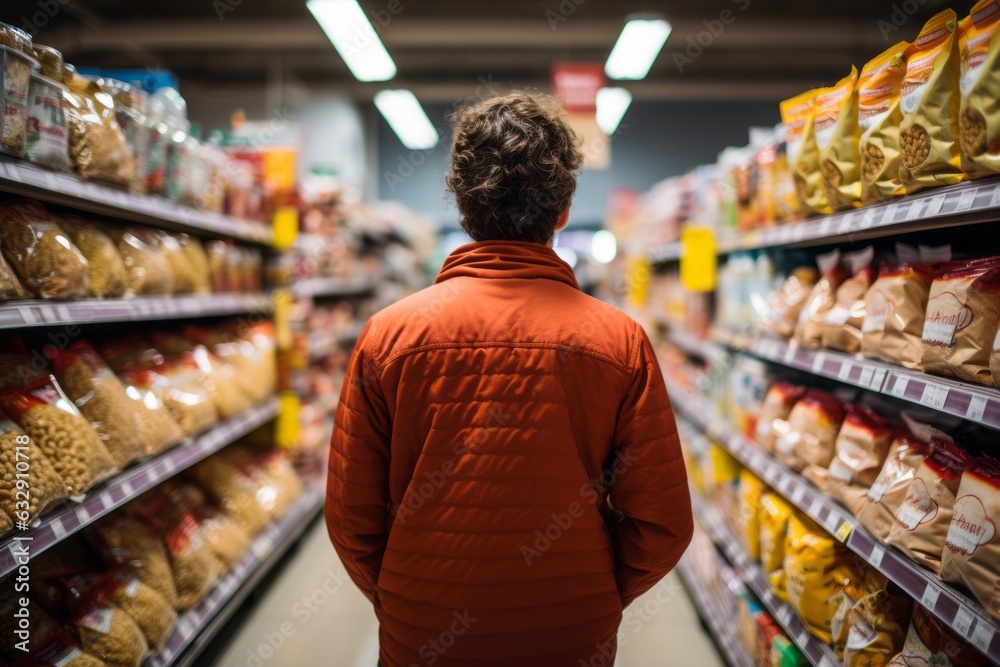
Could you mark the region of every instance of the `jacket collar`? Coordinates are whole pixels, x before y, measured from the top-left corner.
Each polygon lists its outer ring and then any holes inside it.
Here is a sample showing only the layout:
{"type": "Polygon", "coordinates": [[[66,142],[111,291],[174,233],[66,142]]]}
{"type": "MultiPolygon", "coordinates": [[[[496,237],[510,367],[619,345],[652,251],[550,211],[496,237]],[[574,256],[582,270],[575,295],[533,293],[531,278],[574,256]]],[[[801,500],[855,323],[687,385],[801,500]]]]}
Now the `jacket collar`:
{"type": "Polygon", "coordinates": [[[537,243],[508,241],[485,241],[463,245],[448,256],[435,282],[440,283],[459,276],[494,279],[543,279],[559,281],[579,290],[573,270],[549,246],[537,243]]]}

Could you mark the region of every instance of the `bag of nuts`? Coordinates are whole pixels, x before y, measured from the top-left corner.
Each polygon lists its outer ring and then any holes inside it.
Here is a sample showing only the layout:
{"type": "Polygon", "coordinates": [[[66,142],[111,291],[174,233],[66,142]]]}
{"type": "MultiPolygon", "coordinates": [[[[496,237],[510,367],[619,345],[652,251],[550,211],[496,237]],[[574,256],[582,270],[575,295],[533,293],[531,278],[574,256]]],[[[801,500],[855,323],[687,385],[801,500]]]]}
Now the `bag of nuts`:
{"type": "Polygon", "coordinates": [[[39,448],[65,483],[69,495],[79,495],[118,471],[110,454],[100,438],[63,391],[54,377],[49,376],[33,381],[22,387],[9,387],[0,391],[0,410],[18,424],[39,448]]]}
{"type": "Polygon", "coordinates": [[[172,294],[174,278],[169,262],[153,236],[138,228],[126,228],[107,225],[103,229],[114,242],[128,271],[126,296],[141,295],[157,295],[172,294]]]}
{"type": "Polygon", "coordinates": [[[857,88],[858,72],[856,67],[852,67],[850,74],[818,96],[815,102],[815,132],[820,161],[820,169],[824,193],[831,210],[836,211],[857,207],[860,203],[860,159],[859,146],[860,128],[858,122],[858,93],[857,88]]]}
{"type": "Polygon", "coordinates": [[[123,385],[86,341],[77,341],[67,349],[58,351],[53,361],[53,369],[65,392],[91,424],[104,443],[118,468],[123,469],[133,462],[145,456],[145,444],[141,439],[140,415],[135,408],[135,401],[129,398],[123,385]]]}
{"type": "Polygon", "coordinates": [[[65,483],[39,448],[15,423],[0,414],[0,509],[0,514],[8,515],[17,521],[32,525],[48,507],[66,498],[67,492],[65,483]]]}
{"type": "Polygon", "coordinates": [[[831,211],[822,186],[819,150],[817,145],[815,125],[815,104],[818,96],[828,91],[824,89],[815,89],[784,101],[780,104],[781,118],[786,127],[786,149],[788,164],[792,171],[796,189],[804,214],[825,214],[831,211]]]}
{"type": "Polygon", "coordinates": [[[3,239],[2,250],[6,259],[24,286],[34,294],[42,298],[66,299],[87,296],[89,289],[88,262],[53,219],[41,203],[33,200],[20,199],[0,202],[0,235],[3,239]]]}
{"type": "Polygon", "coordinates": [[[905,52],[911,45],[907,42],[900,42],[870,61],[864,66],[858,82],[858,93],[859,99],[858,120],[861,131],[860,144],[861,166],[861,198],[863,205],[904,195],[905,190],[899,175],[899,130],[903,115],[900,106],[902,84],[905,73],[905,52]]]}
{"type": "Polygon", "coordinates": [[[902,85],[901,105],[903,113],[899,134],[900,146],[900,177],[907,193],[913,193],[924,188],[957,183],[966,179],[962,171],[959,144],[959,116],[960,98],[959,91],[960,57],[956,32],[958,27],[957,15],[952,9],[945,9],[928,21],[913,44],[906,51],[906,71],[902,85]]]}
{"type": "Polygon", "coordinates": [[[970,18],[960,28],[960,50],[962,57],[960,86],[961,90],[960,131],[962,154],[962,168],[973,179],[1000,173],[1000,115],[997,110],[996,100],[1000,94],[1000,44],[997,40],[997,27],[1000,23],[1000,7],[997,0],[981,0],[972,7],[970,18]]]}
{"type": "Polygon", "coordinates": [[[103,554],[108,563],[127,565],[138,579],[154,590],[172,607],[177,608],[178,595],[174,582],[168,554],[165,545],[143,520],[131,514],[130,507],[106,517],[96,524],[88,533],[97,551],[103,554]]]}
{"type": "Polygon", "coordinates": [[[98,226],[76,216],[62,215],[59,225],[87,260],[90,285],[89,295],[98,298],[119,298],[125,294],[128,281],[128,273],[125,264],[114,243],[98,226]]]}

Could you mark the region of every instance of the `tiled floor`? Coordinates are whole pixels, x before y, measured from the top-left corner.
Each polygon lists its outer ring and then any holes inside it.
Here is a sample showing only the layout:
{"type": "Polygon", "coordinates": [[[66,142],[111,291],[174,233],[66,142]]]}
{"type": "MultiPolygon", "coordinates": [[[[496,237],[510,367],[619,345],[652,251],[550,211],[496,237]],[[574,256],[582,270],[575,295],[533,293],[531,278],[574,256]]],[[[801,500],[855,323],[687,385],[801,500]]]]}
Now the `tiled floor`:
{"type": "MultiPolygon", "coordinates": [[[[314,528],[250,614],[223,654],[214,664],[220,667],[276,667],[316,665],[331,667],[374,667],[378,658],[377,627],[369,603],[347,578],[320,523],[314,528]]],[[[676,576],[671,575],[626,611],[619,636],[621,646],[616,667],[664,667],[674,665],[695,665],[709,667],[723,664],[700,625],[695,612],[676,576]]]]}

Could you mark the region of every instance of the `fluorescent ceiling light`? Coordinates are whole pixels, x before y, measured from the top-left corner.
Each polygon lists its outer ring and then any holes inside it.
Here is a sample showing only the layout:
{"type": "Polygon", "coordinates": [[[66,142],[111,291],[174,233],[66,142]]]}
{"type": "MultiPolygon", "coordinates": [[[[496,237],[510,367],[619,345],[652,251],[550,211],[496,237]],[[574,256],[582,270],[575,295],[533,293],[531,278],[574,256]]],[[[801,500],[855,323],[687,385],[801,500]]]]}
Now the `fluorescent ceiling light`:
{"type": "Polygon", "coordinates": [[[631,103],[632,97],[629,91],[623,88],[604,87],[598,91],[596,99],[596,121],[601,130],[610,137],[614,134],[631,103]]]}
{"type": "Polygon", "coordinates": [[[408,90],[385,90],[377,93],[374,98],[375,105],[405,147],[411,150],[425,150],[433,147],[439,142],[439,135],[414,94],[408,90]]]}
{"type": "Polygon", "coordinates": [[[616,238],[613,233],[607,230],[598,230],[593,236],[591,240],[591,255],[595,261],[604,264],[610,263],[617,256],[617,243],[616,238]]]}
{"type": "Polygon", "coordinates": [[[612,79],[641,80],[647,75],[672,30],[670,23],[660,18],[637,18],[627,21],[605,65],[606,75],[612,79]]]}
{"type": "Polygon", "coordinates": [[[321,27],[354,76],[361,82],[384,81],[392,79],[396,74],[397,70],[393,61],[364,12],[356,0],[308,0],[307,7],[321,27]]]}

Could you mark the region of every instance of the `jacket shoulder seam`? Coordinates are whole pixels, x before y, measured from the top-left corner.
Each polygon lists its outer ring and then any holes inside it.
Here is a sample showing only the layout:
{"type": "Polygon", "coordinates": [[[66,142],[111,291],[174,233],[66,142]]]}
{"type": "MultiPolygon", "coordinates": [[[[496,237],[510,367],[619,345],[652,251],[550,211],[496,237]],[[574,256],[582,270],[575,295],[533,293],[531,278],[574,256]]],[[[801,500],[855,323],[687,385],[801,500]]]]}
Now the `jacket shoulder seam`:
{"type": "Polygon", "coordinates": [[[629,374],[629,368],[609,354],[585,347],[569,345],[551,342],[520,342],[498,341],[474,341],[466,342],[435,343],[398,350],[376,364],[380,377],[386,367],[399,359],[426,351],[450,349],[471,348],[513,348],[561,350],[570,353],[589,356],[608,363],[624,374],[629,374]]]}

